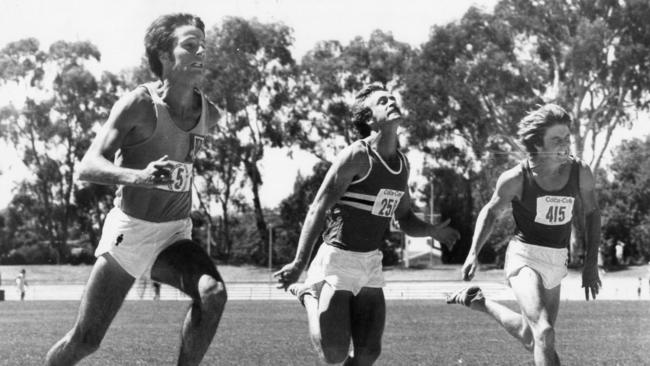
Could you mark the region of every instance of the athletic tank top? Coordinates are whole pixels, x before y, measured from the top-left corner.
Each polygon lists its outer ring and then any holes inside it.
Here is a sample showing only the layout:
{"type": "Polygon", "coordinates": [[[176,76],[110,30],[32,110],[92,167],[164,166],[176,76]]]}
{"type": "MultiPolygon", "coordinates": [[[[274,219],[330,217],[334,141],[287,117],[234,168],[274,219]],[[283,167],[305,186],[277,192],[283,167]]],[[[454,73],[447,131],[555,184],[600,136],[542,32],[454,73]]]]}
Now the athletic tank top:
{"type": "Polygon", "coordinates": [[[364,140],[359,141],[365,147],[370,164],[370,168],[366,175],[352,182],[345,193],[327,214],[326,223],[326,228],[323,234],[323,239],[325,243],[341,249],[358,252],[367,252],[378,249],[381,245],[383,236],[389,225],[395,211],[406,190],[409,175],[407,159],[402,153],[398,151],[399,166],[394,170],[386,164],[376,151],[371,148],[364,140]]]}
{"type": "Polygon", "coordinates": [[[145,88],[150,95],[154,105],[156,118],[156,124],[153,134],[145,141],[119,149],[115,156],[115,164],[126,168],[141,169],[145,168],[150,162],[158,159],[165,155],[174,163],[171,183],[151,188],[118,185],[114,204],[128,215],[140,219],[153,222],[163,222],[183,219],[189,217],[191,206],[191,195],[193,164],[194,158],[201,147],[208,131],[206,118],[208,102],[202,94],[202,111],[199,120],[194,127],[187,131],[182,130],[173,121],[165,104],[156,92],[157,82],[140,85],[145,88]]]}
{"type": "Polygon", "coordinates": [[[527,159],[521,163],[523,174],[523,183],[522,196],[520,200],[512,201],[512,211],[516,226],[515,237],[522,242],[552,248],[566,248],[569,244],[571,232],[571,223],[574,212],[574,202],[579,193],[579,163],[572,158],[570,175],[567,184],[558,191],[547,191],[543,189],[535,182],[527,159]]]}

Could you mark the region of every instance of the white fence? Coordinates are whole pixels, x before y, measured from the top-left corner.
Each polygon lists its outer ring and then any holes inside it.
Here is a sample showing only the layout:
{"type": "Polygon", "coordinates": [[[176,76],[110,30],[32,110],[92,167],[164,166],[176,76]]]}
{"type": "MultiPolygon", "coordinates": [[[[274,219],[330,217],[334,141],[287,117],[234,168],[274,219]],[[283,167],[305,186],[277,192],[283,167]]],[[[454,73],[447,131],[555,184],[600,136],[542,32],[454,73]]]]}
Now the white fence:
{"type": "MultiPolygon", "coordinates": [[[[514,300],[511,290],[503,283],[475,281],[470,283],[459,281],[389,281],[384,289],[386,300],[440,300],[459,289],[469,285],[479,285],[487,297],[496,300],[514,300]]],[[[294,300],[293,296],[282,290],[276,289],[276,283],[234,283],[226,283],[229,300],[294,300]]],[[[638,280],[629,278],[604,278],[603,287],[598,298],[605,300],[623,300],[650,299],[650,289],[646,281],[639,296],[638,289],[638,280]]],[[[83,292],[84,284],[53,285],[49,284],[35,284],[27,288],[26,300],[79,300],[83,292]]],[[[579,282],[579,278],[568,278],[563,281],[562,300],[584,300],[584,290],[579,282]]],[[[146,287],[136,283],[127,296],[127,300],[152,300],[154,293],[150,282],[146,287]]],[[[162,285],[160,296],[161,300],[189,300],[187,296],[173,287],[162,285]]],[[[2,289],[5,291],[5,299],[11,301],[20,299],[15,287],[5,285],[2,289]]]]}

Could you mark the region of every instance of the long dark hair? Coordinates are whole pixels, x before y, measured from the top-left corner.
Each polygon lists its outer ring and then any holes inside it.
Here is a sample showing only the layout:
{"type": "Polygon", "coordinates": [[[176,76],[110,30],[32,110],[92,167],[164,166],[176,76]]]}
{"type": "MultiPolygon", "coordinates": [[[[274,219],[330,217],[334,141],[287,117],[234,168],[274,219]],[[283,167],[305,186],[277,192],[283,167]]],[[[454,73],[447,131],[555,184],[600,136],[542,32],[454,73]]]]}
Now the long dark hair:
{"type": "Polygon", "coordinates": [[[555,104],[546,104],[528,114],[520,121],[518,135],[527,152],[534,156],[537,152],[537,146],[542,146],[545,132],[549,127],[560,124],[565,125],[570,128],[571,126],[571,116],[561,107],[555,104]]]}
{"type": "Polygon", "coordinates": [[[174,30],[181,26],[188,25],[195,26],[205,33],[205,27],[203,22],[199,17],[185,13],[176,13],[161,16],[155,20],[147,29],[144,40],[147,59],[151,70],[158,78],[162,78],[162,64],[159,57],[163,53],[169,53],[175,45],[176,40],[174,34],[174,30]]]}

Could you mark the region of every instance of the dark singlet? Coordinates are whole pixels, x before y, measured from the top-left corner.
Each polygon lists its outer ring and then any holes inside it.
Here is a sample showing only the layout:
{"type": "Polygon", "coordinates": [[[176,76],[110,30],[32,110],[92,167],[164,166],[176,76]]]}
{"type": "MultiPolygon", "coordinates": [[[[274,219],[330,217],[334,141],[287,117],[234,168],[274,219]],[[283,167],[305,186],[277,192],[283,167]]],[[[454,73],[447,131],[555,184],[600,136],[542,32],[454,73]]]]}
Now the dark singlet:
{"type": "Polygon", "coordinates": [[[363,139],[360,143],[364,146],[367,152],[370,164],[369,170],[365,176],[352,182],[343,196],[328,213],[323,239],[325,243],[341,249],[358,252],[367,252],[375,250],[381,246],[382,238],[389,225],[395,211],[408,186],[407,185],[409,172],[407,159],[402,153],[398,151],[399,166],[395,170],[389,167],[378,154],[363,139]]]}
{"type": "Polygon", "coordinates": [[[515,237],[524,243],[553,248],[566,248],[569,244],[571,232],[571,222],[573,217],[575,200],[579,193],[579,163],[572,158],[568,182],[564,187],[556,191],[546,191],[535,182],[528,160],[521,163],[523,174],[523,186],[521,199],[512,201],[512,211],[516,226],[515,237]]]}
{"type": "Polygon", "coordinates": [[[165,155],[175,164],[171,175],[172,183],[151,188],[127,186],[118,186],[114,205],[130,216],[152,222],[164,222],[188,218],[191,210],[191,194],[193,161],[203,142],[208,131],[206,118],[208,101],[202,96],[202,109],[201,116],[195,126],[188,131],[183,130],[173,121],[163,100],[157,95],[156,90],[157,83],[150,83],[139,86],[145,88],[150,95],[155,108],[156,118],[156,126],[152,135],[146,140],[137,144],[123,147],[116,153],[115,160],[116,165],[128,168],[139,169],[145,168],[150,162],[158,159],[165,155]]]}

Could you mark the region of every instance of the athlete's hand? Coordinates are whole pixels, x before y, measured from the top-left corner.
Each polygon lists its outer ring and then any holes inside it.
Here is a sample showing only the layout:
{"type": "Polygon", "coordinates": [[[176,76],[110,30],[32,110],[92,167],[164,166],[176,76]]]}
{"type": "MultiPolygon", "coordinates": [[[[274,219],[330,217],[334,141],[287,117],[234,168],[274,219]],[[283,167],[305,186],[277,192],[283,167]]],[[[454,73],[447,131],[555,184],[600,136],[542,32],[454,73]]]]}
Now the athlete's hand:
{"type": "Polygon", "coordinates": [[[150,162],[140,173],[136,179],[135,185],[142,186],[149,186],[161,184],[167,184],[172,182],[171,174],[174,167],[174,163],[168,160],[168,156],[166,155],[157,160],[150,162]]]}
{"type": "Polygon", "coordinates": [[[473,278],[478,267],[478,259],[476,254],[470,251],[463,265],[461,270],[462,280],[467,281],[471,281],[473,278]]]}
{"type": "Polygon", "coordinates": [[[294,261],[284,266],[280,270],[273,274],[274,277],[278,279],[279,285],[275,287],[279,289],[283,289],[286,291],[289,286],[294,283],[298,280],[302,272],[303,268],[294,261]]]}
{"type": "Polygon", "coordinates": [[[602,285],[601,281],[599,277],[598,269],[597,265],[585,265],[582,274],[582,286],[585,290],[585,295],[586,301],[589,301],[589,293],[591,292],[592,299],[595,300],[600,288],[602,285]]]}
{"type": "Polygon", "coordinates": [[[460,237],[460,233],[454,228],[449,226],[450,218],[440,223],[433,225],[431,231],[430,236],[436,240],[443,243],[450,251],[460,237]]]}

